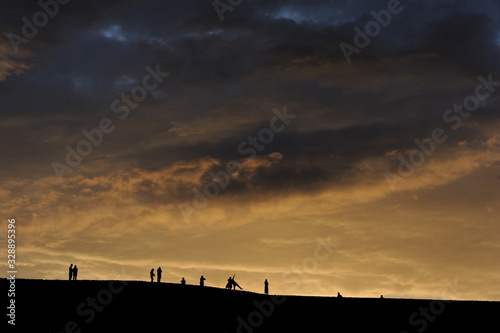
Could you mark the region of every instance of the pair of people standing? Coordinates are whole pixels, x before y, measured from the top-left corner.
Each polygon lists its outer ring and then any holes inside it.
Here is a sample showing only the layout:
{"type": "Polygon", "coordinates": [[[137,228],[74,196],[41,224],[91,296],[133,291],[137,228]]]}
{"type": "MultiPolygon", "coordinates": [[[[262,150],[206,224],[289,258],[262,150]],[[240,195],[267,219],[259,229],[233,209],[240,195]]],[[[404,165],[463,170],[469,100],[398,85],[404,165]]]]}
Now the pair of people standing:
{"type": "Polygon", "coordinates": [[[69,280],[77,280],[78,269],[76,265],[75,264],[74,268],[72,263],[69,268],[69,280]]]}
{"type": "MultiPolygon", "coordinates": [[[[160,283],[161,281],[162,271],[161,267],[158,267],[157,272],[157,282],[160,283]]],[[[152,281],[153,283],[155,275],[154,272],[154,268],[152,268],[150,272],[151,283],[152,281]]]]}
{"type": "Polygon", "coordinates": [[[229,277],[227,281],[229,282],[226,285],[226,289],[232,289],[234,287],[235,290],[236,286],[241,290],[243,289],[239,286],[239,285],[234,279],[235,276],[233,274],[233,277],[229,277]]]}

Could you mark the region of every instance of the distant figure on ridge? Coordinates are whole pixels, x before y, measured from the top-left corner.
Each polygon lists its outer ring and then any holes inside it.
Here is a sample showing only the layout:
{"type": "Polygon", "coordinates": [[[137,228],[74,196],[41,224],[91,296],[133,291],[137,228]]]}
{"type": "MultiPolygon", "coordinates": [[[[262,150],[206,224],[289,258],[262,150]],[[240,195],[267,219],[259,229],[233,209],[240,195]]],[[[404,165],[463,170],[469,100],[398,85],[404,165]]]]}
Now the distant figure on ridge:
{"type": "Polygon", "coordinates": [[[181,285],[186,285],[186,281],[184,277],[183,277],[181,281],[181,285]]]}
{"type": "Polygon", "coordinates": [[[160,283],[161,281],[161,277],[162,271],[161,267],[158,267],[157,272],[157,282],[160,283]]]}
{"type": "Polygon", "coordinates": [[[73,268],[73,280],[77,280],[78,269],[76,264],[73,268]]]}
{"type": "Polygon", "coordinates": [[[152,268],[150,272],[151,283],[152,282],[154,282],[155,273],[154,272],[154,268],[152,268]]]}
{"type": "Polygon", "coordinates": [[[227,283],[225,288],[228,289],[232,289],[232,279],[230,276],[227,281],[229,282],[227,283]]]}
{"type": "Polygon", "coordinates": [[[227,285],[226,284],[226,289],[231,289],[233,287],[235,291],[236,286],[242,290],[242,289],[234,279],[234,275],[231,279],[231,277],[229,277],[227,285]]]}
{"type": "Polygon", "coordinates": [[[264,290],[265,294],[267,295],[269,291],[268,288],[269,284],[267,280],[268,279],[265,279],[264,286],[265,287],[264,290]]]}
{"type": "Polygon", "coordinates": [[[72,269],[73,264],[71,264],[69,268],[69,281],[70,281],[72,280],[73,268],[72,269]]]}
{"type": "Polygon", "coordinates": [[[338,291],[337,298],[342,298],[342,296],[338,291]]]}
{"type": "Polygon", "coordinates": [[[235,291],[236,287],[236,286],[241,290],[243,290],[239,285],[234,279],[234,278],[233,276],[232,283],[235,291]]]}
{"type": "Polygon", "coordinates": [[[204,281],[206,280],[203,275],[200,277],[200,286],[203,287],[204,287],[204,281]]]}

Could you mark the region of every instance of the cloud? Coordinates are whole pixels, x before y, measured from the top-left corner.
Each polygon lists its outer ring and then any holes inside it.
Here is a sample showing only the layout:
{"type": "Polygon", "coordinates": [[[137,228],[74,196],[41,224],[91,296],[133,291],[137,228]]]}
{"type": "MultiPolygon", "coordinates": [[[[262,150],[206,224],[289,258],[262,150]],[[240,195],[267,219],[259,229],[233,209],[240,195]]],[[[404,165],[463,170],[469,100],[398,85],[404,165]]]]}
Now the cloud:
{"type": "Polygon", "coordinates": [[[15,54],[10,45],[6,40],[2,39],[0,42],[0,81],[2,81],[13,75],[16,76],[20,76],[25,73],[29,70],[35,66],[32,60],[31,60],[35,55],[29,51],[24,50],[15,54]]]}

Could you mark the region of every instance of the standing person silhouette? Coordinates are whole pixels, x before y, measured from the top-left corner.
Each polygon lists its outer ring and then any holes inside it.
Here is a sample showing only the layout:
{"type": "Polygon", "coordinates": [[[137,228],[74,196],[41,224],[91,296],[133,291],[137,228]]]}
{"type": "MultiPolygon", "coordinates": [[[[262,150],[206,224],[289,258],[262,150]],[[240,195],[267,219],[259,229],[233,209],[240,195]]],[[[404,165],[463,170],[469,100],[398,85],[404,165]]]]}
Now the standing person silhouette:
{"type": "Polygon", "coordinates": [[[269,290],[268,289],[269,284],[267,280],[268,279],[265,279],[264,286],[265,286],[264,290],[266,295],[267,295],[269,290]]]}
{"type": "Polygon", "coordinates": [[[161,277],[162,271],[161,267],[158,267],[157,272],[157,282],[160,283],[161,281],[161,277]]]}
{"type": "Polygon", "coordinates": [[[181,285],[186,285],[186,281],[184,277],[181,279],[181,285]]]}
{"type": "Polygon", "coordinates": [[[154,268],[152,268],[150,272],[151,283],[152,282],[154,282],[155,273],[154,272],[154,268]]]}
{"type": "Polygon", "coordinates": [[[73,280],[77,280],[78,269],[76,264],[73,268],[73,280]]]}
{"type": "Polygon", "coordinates": [[[72,280],[73,268],[72,266],[74,265],[72,263],[69,268],[69,281],[70,281],[72,280]]]}
{"type": "Polygon", "coordinates": [[[233,277],[231,279],[231,283],[233,287],[234,291],[236,289],[236,285],[240,290],[243,290],[235,280],[234,278],[234,274],[233,277]]]}
{"type": "Polygon", "coordinates": [[[203,275],[200,277],[200,286],[203,287],[204,287],[204,281],[206,280],[203,275]]]}

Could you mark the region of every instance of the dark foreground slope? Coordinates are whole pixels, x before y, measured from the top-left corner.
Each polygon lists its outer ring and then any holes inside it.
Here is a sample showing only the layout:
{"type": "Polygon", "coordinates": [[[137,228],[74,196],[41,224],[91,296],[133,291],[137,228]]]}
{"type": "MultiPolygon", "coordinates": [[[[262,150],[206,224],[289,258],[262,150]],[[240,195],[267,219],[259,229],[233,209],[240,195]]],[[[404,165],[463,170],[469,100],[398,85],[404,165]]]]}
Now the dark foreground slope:
{"type": "MultiPolygon", "coordinates": [[[[246,332],[403,332],[465,332],[498,331],[499,302],[460,301],[448,302],[425,300],[306,297],[297,296],[273,297],[247,292],[225,290],[216,288],[130,281],[80,281],[16,280],[16,331],[31,332],[125,332],[133,331],[144,332],[246,332]]],[[[6,280],[2,279],[1,283],[6,294],[9,288],[6,280]]],[[[5,323],[10,318],[3,316],[5,323]]]]}

